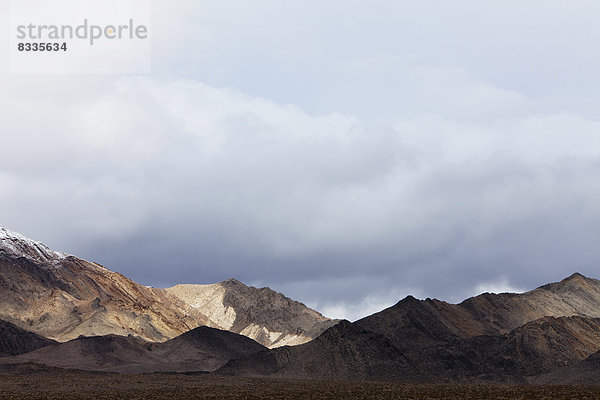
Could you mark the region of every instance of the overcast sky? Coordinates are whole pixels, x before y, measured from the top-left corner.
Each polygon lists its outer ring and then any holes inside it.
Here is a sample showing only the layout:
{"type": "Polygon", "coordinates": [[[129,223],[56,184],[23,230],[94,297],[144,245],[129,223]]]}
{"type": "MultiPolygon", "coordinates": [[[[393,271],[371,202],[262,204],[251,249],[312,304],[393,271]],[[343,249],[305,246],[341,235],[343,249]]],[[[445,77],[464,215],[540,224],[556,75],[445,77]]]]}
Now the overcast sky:
{"type": "MultiPolygon", "coordinates": [[[[578,272],[600,278],[600,23],[600,2],[579,0],[495,1],[213,0],[154,0],[153,5],[153,74],[136,76],[33,76],[9,75],[7,38],[2,36],[0,76],[0,224],[61,250],[98,262],[145,285],[165,287],[180,283],[210,283],[234,277],[250,285],[269,286],[330,316],[355,319],[387,307],[409,294],[456,302],[482,291],[527,290],[578,272]]],[[[7,0],[2,0],[2,26],[7,25],[7,0]]]]}

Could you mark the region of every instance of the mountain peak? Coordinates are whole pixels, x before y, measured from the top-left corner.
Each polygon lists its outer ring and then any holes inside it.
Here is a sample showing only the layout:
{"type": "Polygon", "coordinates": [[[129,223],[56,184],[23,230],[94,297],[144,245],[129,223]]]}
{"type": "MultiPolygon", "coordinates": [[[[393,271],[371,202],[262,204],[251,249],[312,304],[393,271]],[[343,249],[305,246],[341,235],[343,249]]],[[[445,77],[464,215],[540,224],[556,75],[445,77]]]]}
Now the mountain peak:
{"type": "Polygon", "coordinates": [[[20,234],[0,226],[0,250],[14,256],[28,258],[39,262],[50,263],[54,263],[63,259],[69,256],[68,254],[52,250],[42,243],[28,238],[20,234]]]}
{"type": "Polygon", "coordinates": [[[246,286],[246,285],[234,278],[230,278],[221,282],[220,283],[220,284],[230,286],[237,286],[241,285],[242,286],[246,286]]]}
{"type": "Polygon", "coordinates": [[[578,272],[575,272],[570,276],[564,279],[563,281],[567,281],[582,280],[587,280],[591,279],[587,277],[578,272]]]}
{"type": "Polygon", "coordinates": [[[597,286],[599,282],[595,279],[587,277],[577,272],[573,274],[557,283],[556,282],[556,287],[566,288],[567,287],[577,287],[581,288],[584,287],[597,286]]]}
{"type": "Polygon", "coordinates": [[[550,283],[542,286],[538,289],[550,290],[548,291],[559,292],[578,290],[583,290],[587,291],[590,290],[594,291],[600,290],[600,281],[595,279],[587,277],[577,272],[558,282],[550,283]]]}

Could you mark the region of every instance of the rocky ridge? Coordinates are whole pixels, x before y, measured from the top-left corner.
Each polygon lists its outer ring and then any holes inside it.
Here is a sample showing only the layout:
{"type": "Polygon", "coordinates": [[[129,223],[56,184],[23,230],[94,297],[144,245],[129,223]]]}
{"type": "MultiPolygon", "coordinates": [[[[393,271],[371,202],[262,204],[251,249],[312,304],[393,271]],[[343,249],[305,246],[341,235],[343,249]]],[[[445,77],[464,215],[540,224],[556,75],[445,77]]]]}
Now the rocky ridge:
{"type": "Polygon", "coordinates": [[[308,342],[336,323],[304,305],[270,289],[249,287],[234,279],[230,279],[219,283],[208,285],[179,285],[164,290],[169,294],[179,299],[188,305],[193,312],[197,310],[205,315],[209,326],[234,332],[250,337],[262,344],[271,348],[287,345],[296,345],[308,342]]]}
{"type": "Polygon", "coordinates": [[[390,308],[352,323],[345,322],[331,328],[311,342],[298,347],[274,349],[229,362],[218,372],[231,375],[312,378],[385,380],[404,381],[429,381],[527,383],[553,371],[584,365],[589,370],[592,363],[580,364],[600,351],[600,290],[600,281],[575,274],[563,280],[522,294],[482,294],[458,304],[450,304],[434,299],[418,300],[411,295],[390,308]],[[367,342],[376,347],[360,345],[367,342]],[[328,363],[327,359],[340,361],[328,363]]]}
{"type": "Polygon", "coordinates": [[[199,326],[209,326],[238,332],[269,346],[307,342],[335,323],[309,308],[267,288],[260,289],[252,288],[232,280],[213,285],[193,285],[183,291],[180,287],[166,289],[148,288],[102,266],[64,253],[51,250],[46,245],[0,227],[0,318],[24,329],[57,341],[68,341],[81,336],[132,335],[151,342],[166,341],[199,326]]]}
{"type": "Polygon", "coordinates": [[[54,343],[30,352],[13,357],[0,359],[0,365],[6,365],[31,363],[53,367],[93,371],[125,373],[188,372],[211,372],[224,365],[227,361],[267,349],[247,337],[229,332],[206,327],[199,327],[163,343],[153,343],[131,336],[108,335],[77,338],[64,343],[54,343]]]}

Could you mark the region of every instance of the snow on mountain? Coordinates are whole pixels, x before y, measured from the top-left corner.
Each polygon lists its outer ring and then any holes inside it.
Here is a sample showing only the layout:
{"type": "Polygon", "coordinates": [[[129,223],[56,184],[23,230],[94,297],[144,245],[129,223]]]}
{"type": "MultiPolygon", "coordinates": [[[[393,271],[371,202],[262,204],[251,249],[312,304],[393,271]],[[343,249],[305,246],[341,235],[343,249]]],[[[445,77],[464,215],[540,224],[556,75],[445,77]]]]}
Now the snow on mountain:
{"type": "Polygon", "coordinates": [[[69,256],[68,254],[52,250],[42,243],[35,241],[15,232],[9,230],[3,227],[0,227],[0,250],[15,256],[30,258],[36,261],[46,263],[54,263],[64,259],[69,256]]]}

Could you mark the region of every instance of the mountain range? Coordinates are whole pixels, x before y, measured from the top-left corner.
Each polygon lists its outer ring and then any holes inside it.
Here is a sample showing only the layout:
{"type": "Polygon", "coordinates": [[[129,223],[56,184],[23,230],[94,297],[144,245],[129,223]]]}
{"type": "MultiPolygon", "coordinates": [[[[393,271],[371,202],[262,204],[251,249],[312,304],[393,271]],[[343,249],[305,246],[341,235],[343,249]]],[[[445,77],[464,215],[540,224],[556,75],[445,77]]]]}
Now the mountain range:
{"type": "Polygon", "coordinates": [[[114,335],[132,335],[148,341],[166,341],[199,326],[208,326],[245,335],[268,347],[306,343],[336,323],[302,304],[269,289],[249,287],[233,279],[210,285],[180,285],[167,289],[148,288],[102,266],[64,253],[53,251],[44,245],[4,228],[0,228],[0,318],[19,327],[57,341],[67,341],[81,336],[114,335]]]}
{"type": "Polygon", "coordinates": [[[346,321],[326,331],[317,339],[299,346],[268,350],[229,362],[218,372],[229,375],[309,378],[323,376],[338,379],[358,379],[407,381],[487,381],[509,383],[527,383],[544,374],[580,363],[600,351],[600,282],[577,273],[559,282],[550,284],[522,294],[484,294],[466,300],[458,305],[432,299],[418,300],[411,295],[390,308],[352,323],[346,321]]]}
{"type": "Polygon", "coordinates": [[[182,372],[209,372],[217,369],[233,358],[238,358],[267,349],[250,338],[230,332],[202,326],[194,329],[165,342],[157,343],[148,342],[136,337],[113,335],[82,337],[62,343],[53,343],[26,353],[12,357],[0,359],[0,364],[17,364],[32,363],[61,368],[107,372],[131,373],[182,372]]]}
{"type": "Polygon", "coordinates": [[[331,320],[301,304],[267,288],[249,287],[234,279],[207,285],[179,285],[166,289],[148,288],[97,264],[55,250],[0,227],[0,365],[34,363],[50,367],[121,373],[150,373],[157,372],[214,373],[221,375],[282,378],[422,382],[563,383],[597,384],[600,374],[600,281],[576,273],[560,281],[523,293],[481,294],[454,305],[437,299],[419,300],[409,295],[393,306],[355,322],[331,320]]]}

